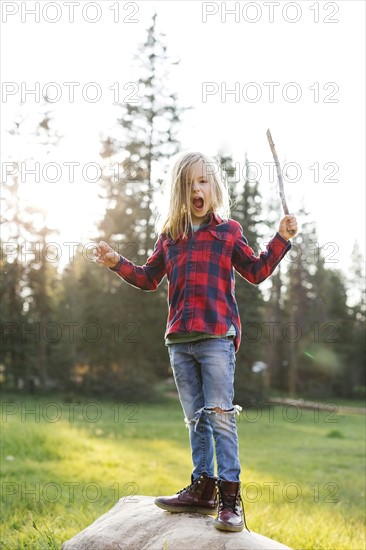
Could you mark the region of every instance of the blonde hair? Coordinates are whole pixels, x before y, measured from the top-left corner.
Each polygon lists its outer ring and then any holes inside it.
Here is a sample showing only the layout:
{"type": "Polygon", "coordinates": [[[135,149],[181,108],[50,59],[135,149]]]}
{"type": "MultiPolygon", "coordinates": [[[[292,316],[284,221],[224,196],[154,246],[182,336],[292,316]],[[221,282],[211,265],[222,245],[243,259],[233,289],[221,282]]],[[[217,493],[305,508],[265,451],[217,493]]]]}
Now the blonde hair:
{"type": "MultiPolygon", "coordinates": [[[[180,236],[186,238],[189,230],[192,226],[191,210],[190,205],[192,169],[194,170],[198,163],[202,162],[206,168],[207,177],[211,187],[211,203],[208,213],[211,212],[218,214],[223,220],[227,220],[230,215],[230,199],[226,182],[221,176],[222,169],[219,162],[199,152],[183,152],[173,157],[169,177],[167,182],[170,191],[168,211],[159,229],[161,233],[170,234],[171,238],[176,239],[180,236]]],[[[163,215],[159,218],[162,219],[163,215]]]]}

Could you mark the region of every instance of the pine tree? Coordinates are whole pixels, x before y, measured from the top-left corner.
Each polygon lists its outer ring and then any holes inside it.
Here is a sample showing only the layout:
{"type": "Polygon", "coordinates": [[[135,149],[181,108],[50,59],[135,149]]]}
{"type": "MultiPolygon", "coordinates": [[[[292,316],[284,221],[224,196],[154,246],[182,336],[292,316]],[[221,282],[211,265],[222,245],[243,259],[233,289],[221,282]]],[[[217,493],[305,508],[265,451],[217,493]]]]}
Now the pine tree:
{"type": "Polygon", "coordinates": [[[297,238],[296,249],[290,253],[290,261],[287,276],[287,289],[285,305],[287,326],[284,345],[287,354],[288,368],[288,391],[293,398],[298,392],[315,397],[340,393],[341,385],[344,392],[350,395],[350,378],[347,372],[347,359],[351,334],[350,329],[350,320],[345,283],[339,270],[326,268],[325,255],[319,246],[314,224],[304,223],[301,232],[297,238]]]}
{"type": "MultiPolygon", "coordinates": [[[[235,383],[235,392],[238,402],[244,404],[263,398],[262,374],[256,373],[252,370],[254,363],[265,359],[263,351],[263,298],[260,288],[243,280],[241,276],[236,274],[236,297],[241,317],[242,327],[242,342],[236,359],[238,366],[235,383]]],[[[228,180],[228,184],[233,204],[231,216],[242,225],[244,235],[253,249],[257,254],[260,247],[261,234],[257,231],[261,220],[261,203],[258,182],[253,180],[248,159],[245,157],[245,176],[243,180],[230,156],[221,156],[220,163],[224,173],[228,180]]]]}
{"type": "Polygon", "coordinates": [[[347,365],[351,366],[352,374],[352,396],[366,398],[366,378],[365,374],[366,355],[365,334],[366,312],[366,302],[365,298],[366,292],[365,260],[364,256],[361,252],[357,243],[355,243],[352,252],[352,259],[351,276],[348,284],[350,299],[351,330],[350,347],[347,359],[347,365]]]}
{"type": "MultiPolygon", "coordinates": [[[[304,223],[301,232],[297,237],[292,249],[288,255],[287,286],[287,290],[285,300],[285,311],[287,315],[283,318],[284,322],[282,326],[282,337],[286,356],[284,360],[287,367],[287,389],[291,397],[295,397],[299,387],[300,380],[299,367],[299,363],[303,345],[306,340],[306,330],[314,321],[314,317],[311,313],[311,301],[312,279],[310,274],[312,261],[309,256],[309,252],[314,241],[317,242],[315,232],[315,228],[311,225],[304,223]]],[[[305,216],[305,212],[300,211],[299,215],[305,216]]]]}
{"type": "MultiPolygon", "coordinates": [[[[98,238],[107,241],[121,254],[141,266],[152,252],[157,236],[154,232],[154,220],[157,197],[160,191],[164,172],[170,157],[178,151],[179,143],[176,136],[181,116],[185,109],[180,108],[176,93],[171,93],[167,86],[169,72],[176,62],[168,57],[164,36],[157,31],[157,23],[155,14],[144,43],[139,49],[136,59],[135,68],[139,99],[137,103],[118,104],[119,113],[116,127],[102,138],[102,156],[106,165],[113,167],[114,177],[103,178],[101,195],[107,205],[106,214],[100,225],[98,238]]],[[[99,269],[98,277],[99,287],[104,299],[103,317],[98,320],[106,328],[112,325],[120,332],[119,341],[110,343],[111,354],[120,372],[125,373],[124,387],[136,380],[134,394],[145,388],[150,388],[153,375],[167,376],[168,356],[163,339],[167,313],[166,297],[167,285],[164,280],[158,290],[152,293],[131,287],[106,270],[99,269]]],[[[111,363],[106,360],[104,366],[108,378],[111,363]]],[[[87,300],[87,290],[83,299],[87,300]]]]}
{"type": "Polygon", "coordinates": [[[27,363],[22,349],[20,345],[21,332],[26,316],[23,306],[22,292],[25,282],[25,267],[22,261],[22,246],[24,231],[30,228],[21,216],[18,192],[19,188],[19,179],[16,174],[14,177],[3,182],[2,203],[1,211],[2,215],[1,220],[2,237],[1,246],[2,255],[1,260],[1,319],[2,333],[1,362],[5,368],[5,379],[7,384],[18,387],[27,370],[27,363]]]}
{"type": "MultiPolygon", "coordinates": [[[[9,240],[14,244],[17,250],[14,260],[6,269],[6,279],[4,283],[6,311],[3,313],[7,321],[17,323],[17,332],[11,340],[12,344],[7,352],[16,379],[22,380],[33,388],[36,378],[45,389],[48,379],[47,371],[50,364],[50,350],[48,333],[43,331],[44,326],[51,321],[51,312],[53,308],[55,282],[57,277],[56,270],[51,257],[44,254],[45,246],[56,232],[47,228],[44,213],[39,208],[25,203],[22,198],[22,186],[16,173],[5,185],[5,210],[2,221],[9,240]],[[33,248],[34,254],[30,253],[33,248]]],[[[27,138],[27,157],[14,164],[20,167],[22,162],[31,161],[51,152],[59,141],[59,137],[52,127],[52,119],[47,100],[40,106],[38,126],[27,136],[23,128],[25,117],[18,115],[9,133],[14,139],[14,150],[18,142],[24,143],[27,138]]]]}
{"type": "MultiPolygon", "coordinates": [[[[58,373],[56,347],[57,335],[60,330],[57,324],[59,320],[56,314],[56,296],[59,279],[55,262],[56,257],[47,246],[58,233],[57,229],[48,227],[46,220],[46,213],[35,204],[26,209],[34,221],[32,232],[29,236],[29,242],[35,245],[37,251],[27,266],[27,284],[29,292],[28,300],[29,315],[33,325],[37,327],[37,336],[33,341],[35,345],[34,363],[33,368],[38,375],[40,385],[43,390],[47,389],[52,385],[57,385],[58,373]]],[[[46,97],[45,100],[40,107],[39,122],[31,139],[31,151],[32,159],[46,158],[56,150],[61,137],[54,126],[53,115],[46,97]]]]}
{"type": "Polygon", "coordinates": [[[26,381],[31,379],[29,359],[32,355],[32,351],[23,340],[23,330],[27,323],[27,311],[24,298],[26,294],[27,280],[26,262],[24,260],[24,246],[33,229],[32,222],[28,213],[20,192],[21,185],[19,171],[23,160],[17,150],[22,149],[18,144],[20,140],[25,117],[20,110],[8,132],[9,143],[13,144],[13,156],[7,158],[7,162],[12,162],[12,169],[2,183],[1,206],[1,250],[2,254],[1,263],[1,309],[2,341],[1,360],[5,368],[5,382],[8,386],[18,388],[22,387],[26,381]]]}
{"type": "Polygon", "coordinates": [[[283,356],[283,344],[281,328],[283,324],[283,278],[281,265],[280,263],[271,277],[271,286],[268,299],[264,304],[264,316],[266,356],[266,360],[267,368],[265,372],[265,383],[267,388],[272,388],[281,389],[286,387],[286,380],[284,375],[284,371],[283,356]]]}
{"type": "Polygon", "coordinates": [[[135,69],[138,73],[138,102],[119,104],[118,126],[102,139],[102,156],[108,160],[108,164],[114,166],[114,175],[103,182],[103,194],[108,206],[105,218],[101,224],[100,229],[105,238],[121,243],[138,243],[138,255],[140,260],[145,260],[151,252],[156,238],[154,231],[154,199],[161,187],[163,175],[169,158],[179,150],[177,135],[181,116],[186,109],[179,106],[177,95],[168,89],[169,73],[177,62],[168,56],[163,33],[158,33],[155,14],[147,34],[146,42],[141,45],[137,54],[135,69]]]}
{"type": "MultiPolygon", "coordinates": [[[[267,368],[264,373],[265,381],[266,388],[282,389],[287,387],[287,359],[285,358],[284,345],[282,330],[284,323],[284,274],[286,270],[287,258],[285,258],[278,266],[275,271],[266,282],[265,300],[263,305],[264,311],[264,342],[266,350],[266,360],[267,368]]],[[[266,182],[266,188],[265,199],[263,202],[263,210],[262,217],[266,224],[266,231],[269,235],[273,235],[277,232],[280,219],[283,216],[281,211],[282,207],[278,191],[278,185],[277,180],[271,182],[266,182]]]]}

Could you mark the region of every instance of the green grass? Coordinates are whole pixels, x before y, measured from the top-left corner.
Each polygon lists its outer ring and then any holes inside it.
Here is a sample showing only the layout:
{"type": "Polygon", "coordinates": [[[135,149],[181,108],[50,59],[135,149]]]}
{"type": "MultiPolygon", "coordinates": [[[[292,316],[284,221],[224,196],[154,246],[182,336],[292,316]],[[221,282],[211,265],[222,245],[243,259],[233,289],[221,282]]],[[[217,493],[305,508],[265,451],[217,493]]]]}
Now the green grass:
{"type": "MultiPolygon", "coordinates": [[[[1,549],[55,549],[105,512],[121,497],[132,499],[134,495],[172,494],[189,483],[191,470],[189,443],[179,403],[173,399],[166,399],[159,404],[133,405],[85,401],[72,405],[46,397],[38,399],[4,396],[2,406],[2,455],[1,460],[2,518],[1,549]],[[34,413],[26,413],[33,407],[34,413]]],[[[364,521],[365,485],[364,434],[365,416],[322,413],[311,411],[296,411],[277,406],[273,410],[243,411],[238,420],[243,491],[247,520],[250,529],[280,541],[295,549],[365,549],[364,521]]]]}

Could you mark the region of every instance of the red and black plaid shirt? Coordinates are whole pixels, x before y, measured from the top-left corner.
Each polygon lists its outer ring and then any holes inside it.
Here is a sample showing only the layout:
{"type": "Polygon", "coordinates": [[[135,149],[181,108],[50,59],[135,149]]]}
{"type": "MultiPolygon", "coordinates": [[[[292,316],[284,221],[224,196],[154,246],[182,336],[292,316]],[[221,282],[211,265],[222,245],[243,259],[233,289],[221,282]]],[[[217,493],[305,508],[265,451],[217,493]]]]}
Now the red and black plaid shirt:
{"type": "Polygon", "coordinates": [[[201,226],[196,232],[188,234],[188,238],[173,240],[164,234],[160,235],[154,246],[154,250],[144,266],[137,266],[122,256],[116,267],[110,268],[127,282],[135,287],[148,291],[156,290],[162,279],[166,274],[169,283],[168,298],[169,310],[165,337],[173,333],[183,333],[195,331],[224,336],[232,323],[236,328],[235,350],[238,351],[241,338],[241,323],[235,295],[235,279],[234,268],[244,279],[256,285],[268,277],[291,247],[290,242],[285,240],[278,232],[270,241],[265,250],[257,256],[250,247],[239,223],[231,219],[224,221],[214,213],[206,225],[201,226]]]}

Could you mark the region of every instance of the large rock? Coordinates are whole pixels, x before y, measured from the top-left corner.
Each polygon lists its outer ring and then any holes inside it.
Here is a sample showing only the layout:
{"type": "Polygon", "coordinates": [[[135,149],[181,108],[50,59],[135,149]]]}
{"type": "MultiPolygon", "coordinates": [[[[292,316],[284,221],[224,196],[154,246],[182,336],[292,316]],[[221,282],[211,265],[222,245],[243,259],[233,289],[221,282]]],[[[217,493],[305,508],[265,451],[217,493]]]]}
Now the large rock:
{"type": "Polygon", "coordinates": [[[256,533],[244,531],[237,533],[219,532],[213,525],[214,517],[195,514],[171,513],[163,511],[154,505],[154,498],[146,496],[134,496],[120,499],[110,511],[105,514],[62,546],[62,550],[281,550],[289,550],[289,547],[256,533]]]}

